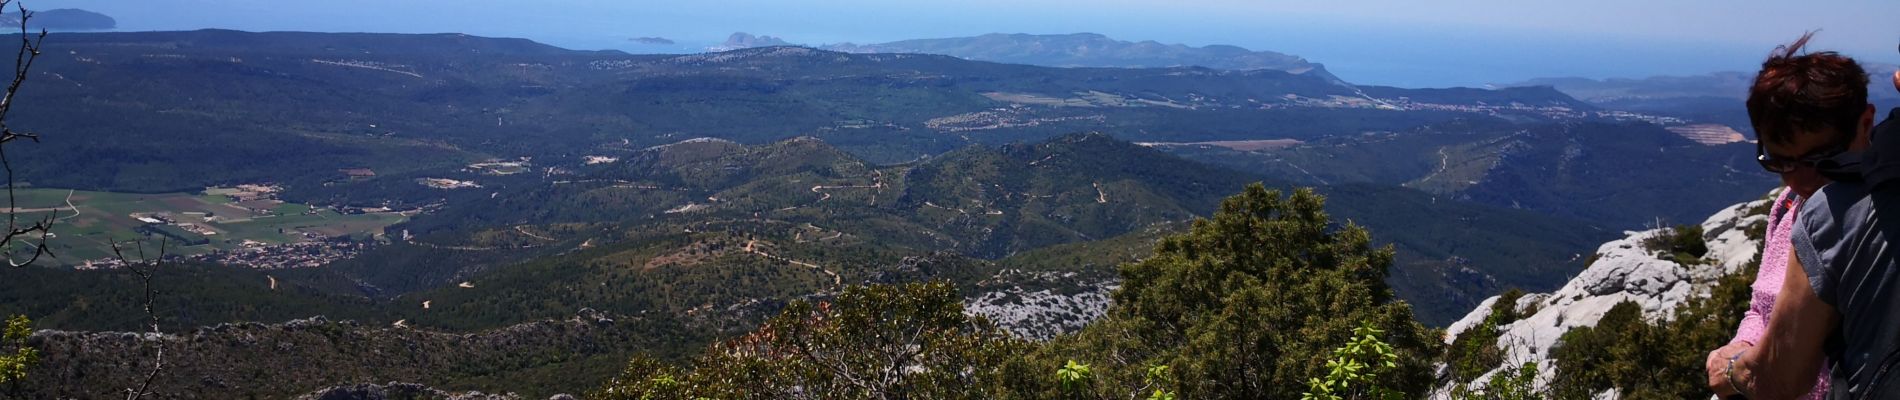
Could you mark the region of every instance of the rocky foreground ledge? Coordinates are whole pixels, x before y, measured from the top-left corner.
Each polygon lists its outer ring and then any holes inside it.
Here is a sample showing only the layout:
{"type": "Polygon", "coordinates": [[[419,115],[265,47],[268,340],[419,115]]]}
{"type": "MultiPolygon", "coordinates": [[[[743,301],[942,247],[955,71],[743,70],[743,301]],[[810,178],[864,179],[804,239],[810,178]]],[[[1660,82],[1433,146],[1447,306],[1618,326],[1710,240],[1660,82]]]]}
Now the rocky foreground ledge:
{"type": "Polygon", "coordinates": [[[276,324],[246,323],[224,324],[176,334],[40,330],[29,341],[41,351],[41,362],[23,382],[25,398],[121,398],[151,371],[158,345],[163,344],[165,369],[154,381],[152,398],[305,398],[318,399],[449,398],[458,399],[527,398],[510,392],[523,391],[533,398],[546,398],[554,393],[532,393],[531,387],[593,387],[601,376],[615,373],[633,353],[676,340],[677,329],[664,324],[584,310],[574,318],[526,323],[474,333],[450,333],[405,327],[311,318],[276,324]],[[364,382],[414,382],[418,384],[360,385],[364,382]]]}
{"type": "MultiPolygon", "coordinates": [[[[523,398],[514,394],[487,394],[479,391],[459,392],[449,392],[419,384],[392,382],[384,385],[363,384],[333,387],[297,397],[296,400],[519,400],[523,398]]],[[[548,400],[573,400],[574,396],[562,394],[553,396],[548,400]]]]}
{"type": "MultiPolygon", "coordinates": [[[[1596,260],[1556,292],[1525,294],[1514,304],[1522,318],[1500,327],[1496,345],[1504,351],[1504,365],[1521,365],[1527,362],[1537,362],[1538,375],[1533,381],[1540,388],[1555,378],[1556,370],[1550,353],[1564,334],[1574,328],[1594,326],[1615,305],[1627,301],[1640,305],[1645,318],[1651,321],[1669,320],[1675,316],[1676,309],[1695,297],[1704,297],[1720,278],[1742,271],[1759,259],[1761,239],[1750,237],[1748,231],[1761,229],[1766,223],[1767,199],[1733,205],[1717,212],[1702,223],[1703,239],[1709,251],[1700,264],[1686,265],[1658,256],[1656,251],[1645,247],[1645,241],[1670,231],[1665,229],[1626,232],[1626,237],[1603,244],[1595,253],[1596,260]]],[[[1492,296],[1448,328],[1445,343],[1452,343],[1459,335],[1483,322],[1500,297],[1492,296]]],[[[1481,388],[1497,370],[1493,369],[1473,381],[1473,388],[1481,388]]],[[[1450,398],[1450,388],[1442,388],[1433,394],[1434,399],[1450,398]]],[[[1448,368],[1441,367],[1440,376],[1448,376],[1448,368]]]]}

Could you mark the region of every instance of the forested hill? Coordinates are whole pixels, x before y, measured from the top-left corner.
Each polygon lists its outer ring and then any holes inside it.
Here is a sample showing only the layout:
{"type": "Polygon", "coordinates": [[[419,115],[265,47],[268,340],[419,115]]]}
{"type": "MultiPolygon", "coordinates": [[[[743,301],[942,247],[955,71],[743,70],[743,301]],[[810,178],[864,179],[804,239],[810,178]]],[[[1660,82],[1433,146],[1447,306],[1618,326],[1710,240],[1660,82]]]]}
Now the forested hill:
{"type": "MultiPolygon", "coordinates": [[[[1333,349],[1353,341],[1375,341],[1404,361],[1369,367],[1390,381],[1349,381],[1423,396],[1428,390],[1459,397],[1504,390],[1548,396],[1626,390],[1687,396],[1702,395],[1699,384],[1646,370],[1689,371],[1700,366],[1700,349],[1720,344],[1747,303],[1745,278],[1763,225],[1765,200],[1735,205],[1698,226],[1640,232],[1600,246],[1592,268],[1552,295],[1511,293],[1478,307],[1445,338],[1413,321],[1379,281],[1392,255],[1367,244],[1364,230],[1330,223],[1319,207],[1336,208],[1301,190],[1288,197],[1254,186],[1224,201],[1220,211],[1180,235],[1168,235],[1149,257],[1122,265],[1123,287],[1106,313],[1081,321],[1081,331],[1040,342],[1022,341],[963,313],[955,283],[921,285],[884,280],[778,304],[785,312],[749,334],[710,345],[696,358],[697,332],[752,329],[725,319],[763,310],[757,301],[693,307],[705,298],[674,298],[726,292],[731,286],[665,286],[625,291],[656,274],[715,274],[738,267],[809,281],[824,276],[769,262],[743,266],[754,247],[699,246],[690,254],[668,241],[614,244],[405,300],[433,299],[434,308],[402,302],[360,308],[391,313],[367,323],[310,319],[280,324],[227,324],[164,335],[41,331],[30,342],[47,351],[47,365],[29,369],[24,393],[37,396],[90,396],[116,392],[149,366],[133,355],[162,342],[172,365],[154,386],[163,395],[283,396],[367,382],[408,381],[453,390],[509,391],[534,396],[587,391],[614,399],[664,391],[797,390],[869,367],[849,363],[842,372],[809,363],[839,357],[882,357],[919,326],[946,335],[920,338],[914,350],[928,356],[900,364],[923,370],[982,371],[963,385],[926,385],[942,396],[1011,393],[1087,393],[1087,398],[1114,397],[1124,392],[1247,393],[1260,389],[1295,396],[1306,378],[1325,375],[1331,359],[1362,357],[1333,349]],[[536,305],[516,298],[557,288],[587,296],[656,294],[645,307],[674,301],[690,309],[684,313],[642,312],[632,315],[591,310],[464,334],[444,333],[410,325],[516,311],[536,305]],[[1237,370],[1253,371],[1254,389],[1208,384],[1237,370]],[[1088,384],[1069,383],[1029,372],[1091,370],[1088,384]],[[1268,348],[1284,357],[1228,358],[1218,354],[1235,349],[1268,348]],[[768,352],[760,350],[821,345],[844,351],[768,352]],[[1112,355],[1138,347],[1142,358],[1121,361],[1112,355]],[[1477,380],[1479,373],[1492,371],[1514,379],[1477,380]],[[1519,361],[1555,367],[1519,369],[1519,361]]],[[[991,269],[978,263],[909,259],[887,271],[951,268],[991,269]]],[[[729,225],[699,238],[727,237],[727,246],[782,237],[768,230],[749,236],[729,225]]],[[[798,258],[826,251],[794,240],[763,248],[798,258]]],[[[937,374],[908,374],[888,386],[935,382],[937,374]]],[[[749,284],[773,280],[742,274],[745,279],[716,281],[749,284]]],[[[568,307],[577,296],[542,301],[568,307]]]]}
{"type": "MultiPolygon", "coordinates": [[[[44,29],[55,32],[109,30],[117,27],[117,21],[110,16],[92,11],[73,8],[34,10],[31,14],[30,24],[32,29],[44,29]]],[[[21,20],[19,13],[15,10],[6,10],[0,13],[0,26],[12,30],[20,28],[21,20]]]]}
{"type": "MultiPolygon", "coordinates": [[[[890,281],[912,257],[938,261],[918,267],[934,271],[905,279],[937,277],[975,285],[1004,267],[1103,276],[1128,257],[1110,255],[1144,251],[1158,234],[1182,230],[1188,221],[1210,215],[1220,199],[1255,181],[1291,191],[1291,183],[1193,162],[1100,134],[1074,134],[1034,143],[970,147],[919,162],[889,166],[871,165],[818,139],[802,138],[751,146],[716,140],[692,140],[641,150],[613,162],[582,166],[565,175],[521,174],[498,176],[469,171],[432,171],[433,176],[481,182],[488,190],[437,190],[414,183],[419,175],[394,174],[322,187],[299,196],[348,202],[361,197],[380,205],[447,203],[434,211],[388,229],[401,239],[321,269],[273,274],[288,287],[320,288],[307,303],[324,303],[326,297],[368,297],[360,302],[390,302],[389,309],[365,313],[422,325],[457,329],[492,328],[539,318],[558,318],[582,307],[629,315],[645,312],[681,313],[707,306],[754,317],[789,298],[824,292],[842,283],[890,281]],[[783,268],[773,260],[791,260],[818,267],[783,268]],[[435,305],[427,312],[415,306],[425,300],[435,305]]],[[[1372,228],[1374,242],[1396,246],[1397,256],[1390,281],[1426,322],[1444,324],[1503,287],[1552,288],[1581,265],[1576,255],[1610,234],[1577,221],[1440,199],[1413,189],[1360,185],[1322,187],[1334,219],[1372,228]]],[[[70,309],[72,296],[53,296],[42,302],[25,295],[12,309],[44,316],[61,328],[127,329],[70,309]]],[[[88,279],[47,272],[50,287],[84,286],[88,279]]],[[[225,314],[233,318],[284,318],[284,309],[225,314]]],[[[196,293],[187,304],[217,304],[216,294],[196,293]]],[[[239,274],[230,279],[263,282],[257,274],[239,274]]],[[[199,323],[230,321],[206,314],[199,323]]],[[[265,295],[246,289],[231,294],[265,295]]]]}
{"type": "Polygon", "coordinates": [[[1408,131],[1337,138],[1285,147],[1246,151],[1210,145],[1173,145],[1157,146],[1175,154],[1269,176],[1279,176],[1302,184],[1322,185],[1354,182],[1407,187],[1460,201],[1537,211],[1545,214],[1575,218],[1603,228],[1624,229],[1653,225],[1657,219],[1677,222],[1697,220],[1731,203],[1755,197],[1761,187],[1776,185],[1776,177],[1760,170],[1754,161],[1752,142],[1699,143],[1652,124],[1592,121],[1529,126],[1466,120],[1417,127],[1408,131]]]}
{"type": "Polygon", "coordinates": [[[331,178],[340,167],[403,172],[494,157],[546,157],[647,147],[694,137],[715,137],[756,144],[799,136],[817,136],[878,163],[906,161],[976,143],[1005,143],[1091,130],[1132,141],[1256,140],[1267,125],[1275,137],[1302,139],[1399,129],[1460,116],[1514,115],[1542,121],[1590,109],[1587,104],[1510,91],[1471,91],[1452,96],[1396,89],[1372,95],[1316,77],[1272,70],[1224,71],[1187,67],[1150,69],[1037,67],[914,54],[849,54],[794,47],[754,48],[721,53],[663,56],[567,50],[528,41],[452,34],[349,34],[207,30],[187,32],[68,33],[51,36],[22,99],[16,127],[50,133],[45,139],[61,151],[27,155],[23,173],[38,185],[128,191],[161,191],[224,183],[331,178]],[[1480,107],[1484,104],[1530,104],[1555,107],[1547,110],[1480,107]],[[1403,94],[1409,103],[1378,97],[1403,94]]]}

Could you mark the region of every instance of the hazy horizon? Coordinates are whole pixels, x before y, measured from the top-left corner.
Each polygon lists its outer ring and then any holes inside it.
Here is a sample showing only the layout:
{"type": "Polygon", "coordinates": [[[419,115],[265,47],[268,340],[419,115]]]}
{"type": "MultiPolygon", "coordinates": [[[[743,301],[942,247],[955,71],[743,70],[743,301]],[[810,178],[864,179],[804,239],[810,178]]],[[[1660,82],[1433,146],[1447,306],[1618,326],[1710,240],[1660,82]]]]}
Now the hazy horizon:
{"type": "Polygon", "coordinates": [[[869,43],[1001,33],[1062,34],[1088,32],[1123,40],[1202,46],[1220,44],[1285,53],[1326,65],[1333,74],[1353,83],[1410,87],[1478,86],[1547,77],[1626,78],[1753,70],[1772,47],[1819,28],[1813,49],[1839,51],[1870,62],[1893,63],[1899,59],[1900,24],[1883,23],[1877,16],[1900,15],[1900,5],[1848,0],[1794,5],[1763,1],[1726,2],[1701,0],[1659,5],[1623,0],[1583,4],[1530,4],[1457,1],[1429,4],[1382,1],[1344,5],[1198,0],[1160,6],[1136,1],[1047,1],[1024,5],[988,0],[958,2],[925,1],[891,4],[861,0],[782,3],[760,0],[730,0],[661,5],[587,0],[564,0],[524,6],[512,2],[417,0],[390,4],[364,0],[270,4],[238,0],[182,0],[162,3],[122,0],[28,1],[32,8],[81,8],[105,13],[119,20],[119,30],[184,30],[210,28],[268,31],[431,33],[452,32],[485,36],[520,37],[572,49],[612,49],[640,53],[698,52],[736,32],[775,36],[796,44],[869,43]],[[643,45],[629,40],[636,37],[662,37],[678,42],[674,45],[643,45]]]}

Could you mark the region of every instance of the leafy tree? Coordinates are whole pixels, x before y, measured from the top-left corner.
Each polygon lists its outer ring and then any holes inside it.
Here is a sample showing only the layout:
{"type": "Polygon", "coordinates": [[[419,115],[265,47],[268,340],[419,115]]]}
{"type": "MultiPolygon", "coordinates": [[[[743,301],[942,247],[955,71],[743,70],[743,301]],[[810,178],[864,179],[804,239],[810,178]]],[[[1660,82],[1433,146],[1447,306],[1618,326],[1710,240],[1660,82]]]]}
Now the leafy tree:
{"type": "Polygon", "coordinates": [[[1165,365],[1156,365],[1149,367],[1147,376],[1145,388],[1154,388],[1147,399],[1152,400],[1173,400],[1177,397],[1176,393],[1168,388],[1173,387],[1174,383],[1171,371],[1169,367],[1165,365]]]}
{"type": "Polygon", "coordinates": [[[1081,364],[1069,359],[1064,366],[1057,371],[1057,380],[1065,395],[1072,398],[1078,397],[1082,391],[1092,383],[1093,377],[1090,368],[1087,364],[1081,364]]]}
{"type": "Polygon", "coordinates": [[[950,284],[940,282],[850,287],[830,302],[796,302],[752,334],[715,346],[695,360],[690,372],[640,357],[596,396],[607,399],[685,398],[760,399],[837,398],[852,399],[969,399],[1008,397],[1005,388],[1033,385],[1029,367],[1021,361],[1030,344],[1011,337],[982,318],[965,316],[960,299],[950,284]]]}
{"type": "Polygon", "coordinates": [[[25,379],[27,370],[38,362],[38,351],[27,345],[26,341],[32,334],[31,321],[23,316],[15,316],[7,321],[4,332],[0,332],[0,385],[25,379]]]}
{"type": "Polygon", "coordinates": [[[1310,377],[1327,375],[1333,350],[1349,343],[1355,328],[1365,324],[1384,333],[1396,359],[1379,381],[1388,389],[1402,393],[1423,393],[1431,386],[1431,365],[1439,353],[1438,334],[1414,320],[1408,305],[1395,299],[1384,281],[1394,253],[1390,248],[1371,248],[1369,233],[1355,224],[1333,225],[1323,210],[1323,198],[1309,190],[1297,190],[1289,197],[1256,184],[1225,200],[1212,218],[1196,221],[1189,232],[1163,239],[1151,258],[1121,267],[1124,282],[1106,316],[1076,335],[1051,343],[1046,357],[1074,357],[1093,366],[1103,384],[1096,396],[1124,398],[1138,396],[1145,368],[1164,364],[1174,371],[1182,398],[1301,398],[1310,377]]]}
{"type": "Polygon", "coordinates": [[[1302,400],[1332,400],[1365,399],[1396,400],[1402,395],[1380,385],[1379,375],[1396,368],[1397,356],[1389,345],[1382,342],[1378,337],[1382,332],[1367,324],[1355,329],[1355,336],[1351,342],[1335,350],[1333,358],[1327,361],[1328,371],[1324,378],[1312,378],[1309,382],[1309,391],[1302,395],[1302,400]]]}

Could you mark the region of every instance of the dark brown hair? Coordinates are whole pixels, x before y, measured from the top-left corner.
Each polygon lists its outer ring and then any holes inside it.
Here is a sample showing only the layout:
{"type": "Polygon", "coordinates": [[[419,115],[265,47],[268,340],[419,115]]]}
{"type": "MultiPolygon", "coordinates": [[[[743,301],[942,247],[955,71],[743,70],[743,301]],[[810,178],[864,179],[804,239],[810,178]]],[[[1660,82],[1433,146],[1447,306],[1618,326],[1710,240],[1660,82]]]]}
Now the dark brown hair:
{"type": "Polygon", "coordinates": [[[1791,144],[1797,134],[1820,133],[1833,136],[1828,143],[1845,144],[1856,135],[1859,122],[1866,108],[1869,79],[1864,69],[1853,59],[1830,51],[1802,55],[1802,50],[1814,34],[1810,31],[1793,43],[1777,47],[1765,61],[1752,86],[1746,103],[1748,114],[1759,139],[1766,143],[1791,144]]]}

